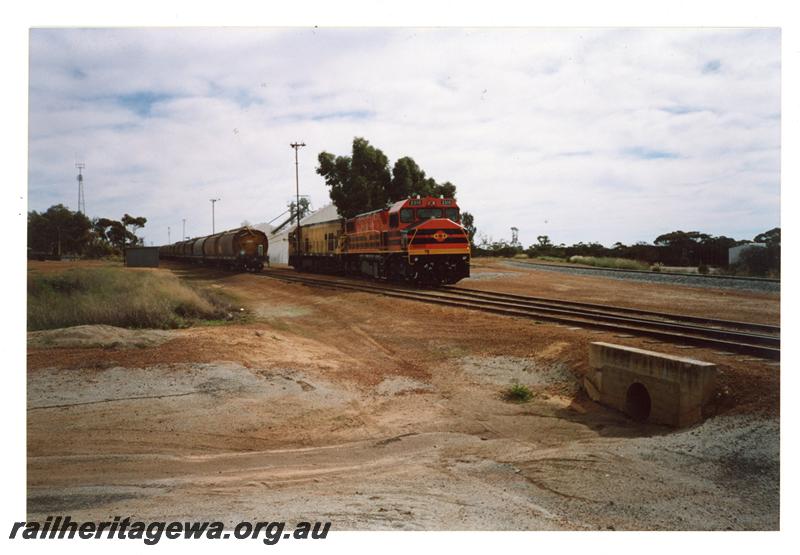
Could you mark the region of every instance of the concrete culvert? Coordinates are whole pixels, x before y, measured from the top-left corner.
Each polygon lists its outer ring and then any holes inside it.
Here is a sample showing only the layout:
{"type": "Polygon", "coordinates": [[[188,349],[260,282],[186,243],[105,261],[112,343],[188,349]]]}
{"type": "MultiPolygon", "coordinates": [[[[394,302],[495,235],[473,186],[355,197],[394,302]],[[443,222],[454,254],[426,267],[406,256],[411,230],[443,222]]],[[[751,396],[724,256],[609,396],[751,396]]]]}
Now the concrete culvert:
{"type": "Polygon", "coordinates": [[[640,421],[646,421],[650,415],[651,409],[651,397],[646,387],[638,382],[634,382],[628,389],[626,394],[625,411],[633,420],[640,421]]]}

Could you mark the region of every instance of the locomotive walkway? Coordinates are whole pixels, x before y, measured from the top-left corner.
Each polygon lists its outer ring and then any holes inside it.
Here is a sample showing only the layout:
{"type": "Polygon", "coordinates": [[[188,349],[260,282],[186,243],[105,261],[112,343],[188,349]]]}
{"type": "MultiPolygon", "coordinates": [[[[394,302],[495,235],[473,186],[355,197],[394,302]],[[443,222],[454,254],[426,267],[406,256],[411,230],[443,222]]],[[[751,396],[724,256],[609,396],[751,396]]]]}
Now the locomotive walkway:
{"type": "Polygon", "coordinates": [[[673,314],[606,305],[576,302],[494,292],[478,291],[451,286],[430,290],[413,289],[399,285],[340,278],[332,276],[311,276],[298,274],[291,270],[270,269],[263,272],[264,277],[311,286],[372,293],[392,297],[525,318],[571,326],[644,336],[670,343],[712,348],[725,352],[736,352],[773,360],[780,360],[780,326],[673,314]]]}

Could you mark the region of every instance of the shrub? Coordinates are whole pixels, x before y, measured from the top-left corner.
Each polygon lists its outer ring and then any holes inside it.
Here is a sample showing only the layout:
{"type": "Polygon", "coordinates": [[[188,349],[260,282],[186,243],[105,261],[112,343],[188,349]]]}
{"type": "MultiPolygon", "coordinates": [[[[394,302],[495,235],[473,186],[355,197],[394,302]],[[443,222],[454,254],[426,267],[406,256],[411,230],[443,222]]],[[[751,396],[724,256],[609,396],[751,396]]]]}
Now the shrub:
{"type": "Polygon", "coordinates": [[[504,392],[504,399],[508,401],[521,403],[526,402],[533,398],[533,392],[526,386],[519,384],[513,384],[504,392]]]}
{"type": "Polygon", "coordinates": [[[730,268],[734,274],[764,277],[780,277],[780,245],[770,245],[765,248],[750,248],[741,252],[739,262],[730,268]]]}

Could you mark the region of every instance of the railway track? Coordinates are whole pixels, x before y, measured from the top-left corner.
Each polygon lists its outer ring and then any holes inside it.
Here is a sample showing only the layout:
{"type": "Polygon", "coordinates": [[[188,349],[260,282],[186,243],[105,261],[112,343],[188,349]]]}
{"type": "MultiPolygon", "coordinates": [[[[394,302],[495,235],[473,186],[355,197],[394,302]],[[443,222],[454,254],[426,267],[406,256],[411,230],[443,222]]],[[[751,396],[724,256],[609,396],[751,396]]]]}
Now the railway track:
{"type": "Polygon", "coordinates": [[[480,291],[451,286],[433,290],[421,290],[395,285],[325,276],[310,276],[289,270],[270,269],[261,273],[264,277],[311,286],[353,291],[368,292],[385,296],[525,318],[569,326],[650,337],[661,341],[699,347],[709,347],[725,352],[741,353],[773,360],[780,359],[780,327],[770,325],[674,314],[597,304],[566,301],[495,292],[480,291]]]}
{"type": "MultiPolygon", "coordinates": [[[[591,272],[609,272],[633,274],[642,274],[651,276],[655,274],[650,270],[641,270],[621,268],[615,268],[595,266],[589,266],[574,264],[557,264],[553,263],[537,262],[525,260],[517,263],[529,266],[551,269],[560,269],[577,270],[591,272]]],[[[730,275],[726,274],[705,274],[684,272],[666,271],[659,271],[655,275],[666,276],[686,277],[704,279],[711,281],[723,279],[736,281],[749,282],[776,283],[780,284],[781,280],[778,278],[772,278],[730,275]]]]}

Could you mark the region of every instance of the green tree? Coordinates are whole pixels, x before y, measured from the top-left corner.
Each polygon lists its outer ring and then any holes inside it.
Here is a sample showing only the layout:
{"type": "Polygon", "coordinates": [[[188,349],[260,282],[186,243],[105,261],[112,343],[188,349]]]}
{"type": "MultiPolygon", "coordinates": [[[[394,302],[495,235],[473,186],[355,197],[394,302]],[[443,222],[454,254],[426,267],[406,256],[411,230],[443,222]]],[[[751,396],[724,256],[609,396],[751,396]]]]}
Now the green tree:
{"type": "Polygon", "coordinates": [[[685,266],[699,261],[699,245],[709,240],[712,236],[695,231],[685,232],[679,230],[658,236],[654,241],[654,245],[662,247],[666,250],[666,256],[669,261],[673,263],[677,263],[685,266]]]}
{"type": "Polygon", "coordinates": [[[320,153],[318,157],[319,166],[316,171],[323,177],[330,188],[330,197],[342,216],[349,218],[361,213],[385,207],[388,199],[388,190],[391,179],[388,163],[388,159],[382,151],[370,145],[368,141],[362,138],[356,137],[353,142],[351,156],[338,156],[325,152],[320,153]]]}
{"type": "Polygon", "coordinates": [[[130,232],[122,221],[113,220],[106,218],[100,218],[94,222],[94,230],[98,237],[102,238],[117,251],[120,252],[127,246],[137,244],[138,240],[134,233],[130,232]]]}
{"type": "Polygon", "coordinates": [[[473,250],[475,248],[475,244],[474,240],[477,230],[476,226],[474,224],[474,218],[472,214],[468,212],[461,212],[461,223],[467,233],[469,240],[470,245],[473,250]]]}
{"type": "Polygon", "coordinates": [[[441,196],[445,198],[454,198],[456,191],[456,186],[448,181],[447,182],[440,184],[434,186],[433,191],[434,196],[441,196]]]}
{"type": "Polygon", "coordinates": [[[438,184],[421,169],[411,157],[404,157],[397,160],[390,173],[388,157],[379,149],[374,147],[364,138],[357,137],[353,140],[351,156],[339,156],[326,152],[321,152],[318,156],[319,165],[315,171],[323,177],[330,190],[330,197],[340,214],[348,219],[360,213],[383,208],[389,203],[404,199],[414,195],[455,197],[456,186],[449,182],[438,184]]]}
{"type": "Polygon", "coordinates": [[[765,243],[768,245],[776,244],[780,244],[781,240],[781,229],[779,226],[768,231],[759,234],[754,237],[753,241],[757,243],[765,243]]]}
{"type": "Polygon", "coordinates": [[[46,211],[42,213],[35,211],[28,212],[28,245],[33,251],[44,252],[55,255],[70,254],[83,254],[91,239],[91,223],[85,215],[79,212],[73,212],[63,205],[59,204],[51,207],[46,211]]]}
{"type": "Polygon", "coordinates": [[[765,276],[780,276],[780,251],[771,246],[769,247],[753,247],[744,249],[740,254],[739,260],[733,269],[738,273],[743,273],[747,275],[767,277],[765,276]]]}
{"type": "Polygon", "coordinates": [[[407,198],[417,194],[423,195],[430,186],[427,182],[425,172],[421,170],[412,158],[408,157],[404,157],[396,160],[392,173],[392,177],[388,194],[390,202],[393,202],[407,198]]]}
{"type": "Polygon", "coordinates": [[[133,217],[126,213],[122,218],[121,221],[122,224],[126,230],[130,227],[134,229],[132,233],[133,239],[131,245],[142,244],[142,240],[136,236],[136,231],[139,229],[144,227],[147,221],[146,217],[133,217]]]}
{"type": "MultiPolygon", "coordinates": [[[[303,218],[309,214],[311,209],[310,202],[308,197],[300,197],[299,202],[299,216],[301,220],[303,218]]],[[[290,201],[288,207],[291,218],[291,221],[296,222],[297,218],[297,207],[298,205],[296,201],[290,201]]]]}

